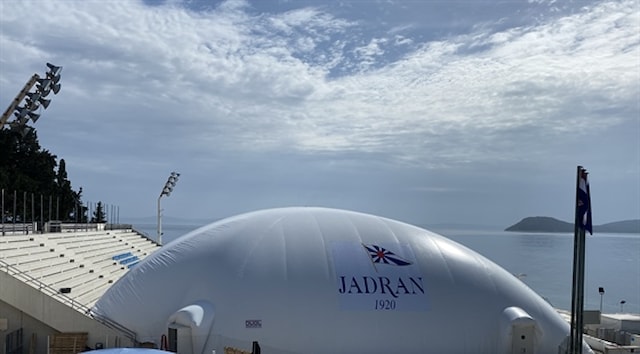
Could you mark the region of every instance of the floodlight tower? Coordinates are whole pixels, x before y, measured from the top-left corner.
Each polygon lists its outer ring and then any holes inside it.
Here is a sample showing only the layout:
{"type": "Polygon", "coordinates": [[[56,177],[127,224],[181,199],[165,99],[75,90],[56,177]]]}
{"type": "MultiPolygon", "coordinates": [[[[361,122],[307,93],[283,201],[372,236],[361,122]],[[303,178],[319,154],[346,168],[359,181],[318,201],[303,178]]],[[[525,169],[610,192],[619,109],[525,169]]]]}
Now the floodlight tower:
{"type": "Polygon", "coordinates": [[[599,287],[599,293],[601,298],[600,301],[600,312],[602,315],[603,305],[603,297],[605,293],[604,287],[599,287]]]}
{"type": "Polygon", "coordinates": [[[162,245],[162,235],[161,210],[161,198],[165,195],[169,197],[178,180],[180,173],[175,172],[171,172],[171,173],[160,194],[157,201],[157,240],[160,245],[162,245]]]}
{"type": "Polygon", "coordinates": [[[59,84],[62,67],[54,65],[50,63],[45,63],[50,70],[45,74],[45,78],[41,78],[37,73],[33,75],[24,86],[0,118],[0,129],[4,128],[5,124],[8,124],[10,129],[14,130],[20,133],[24,137],[34,129],[26,125],[30,119],[35,123],[40,116],[36,111],[41,107],[47,109],[50,103],[51,99],[44,99],[53,91],[55,95],[59,92],[61,85],[59,84]],[[6,123],[13,112],[15,118],[12,122],[6,123]],[[36,86],[36,92],[29,92],[34,85],[36,86]],[[24,105],[20,107],[20,103],[24,100],[24,105]]]}

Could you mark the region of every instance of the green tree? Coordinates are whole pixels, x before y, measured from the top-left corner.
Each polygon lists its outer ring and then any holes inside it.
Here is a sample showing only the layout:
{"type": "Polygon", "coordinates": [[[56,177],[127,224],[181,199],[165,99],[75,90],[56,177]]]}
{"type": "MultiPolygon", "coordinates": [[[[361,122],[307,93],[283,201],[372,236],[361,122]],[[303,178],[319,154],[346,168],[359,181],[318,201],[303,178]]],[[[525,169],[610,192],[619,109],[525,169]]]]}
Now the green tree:
{"type": "Polygon", "coordinates": [[[47,150],[41,148],[35,130],[23,136],[10,129],[0,129],[0,189],[4,190],[5,215],[11,207],[11,214],[16,214],[16,219],[25,220],[45,221],[50,215],[55,218],[57,214],[65,221],[72,220],[73,212],[73,206],[79,202],[81,195],[71,189],[71,184],[66,175],[66,167],[62,159],[59,169],[56,161],[57,157],[47,150]],[[22,207],[26,201],[27,208],[22,207]],[[19,207],[14,209],[13,204],[19,207]],[[41,220],[44,216],[45,220],[41,220]]]}
{"type": "Polygon", "coordinates": [[[92,223],[106,223],[106,217],[103,206],[101,201],[99,201],[96,206],[96,208],[93,214],[93,216],[91,220],[92,223]]]}
{"type": "Polygon", "coordinates": [[[58,197],[57,202],[59,218],[62,220],[67,221],[72,220],[73,213],[76,207],[76,199],[81,200],[72,189],[71,183],[68,179],[66,169],[66,163],[64,159],[60,159],[58,168],[55,179],[55,193],[58,197]]]}

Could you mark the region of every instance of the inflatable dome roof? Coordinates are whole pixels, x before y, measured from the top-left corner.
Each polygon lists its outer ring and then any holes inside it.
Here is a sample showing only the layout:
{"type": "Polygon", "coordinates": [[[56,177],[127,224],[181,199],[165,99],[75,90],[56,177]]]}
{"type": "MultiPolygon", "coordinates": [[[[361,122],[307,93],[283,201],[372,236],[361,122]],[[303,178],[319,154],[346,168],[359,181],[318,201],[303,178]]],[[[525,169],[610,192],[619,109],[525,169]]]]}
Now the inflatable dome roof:
{"type": "Polygon", "coordinates": [[[139,340],[160,343],[162,336],[174,329],[184,353],[222,353],[229,347],[249,350],[255,340],[264,353],[505,353],[523,349],[528,353],[556,353],[569,332],[569,326],[548,303],[510,273],[477,253],[444,237],[420,228],[386,218],[354,212],[323,208],[300,207],[257,211],[218,221],[193,231],[166,245],[134,267],[108,290],[92,310],[95,315],[109,318],[135,331],[139,340]]]}

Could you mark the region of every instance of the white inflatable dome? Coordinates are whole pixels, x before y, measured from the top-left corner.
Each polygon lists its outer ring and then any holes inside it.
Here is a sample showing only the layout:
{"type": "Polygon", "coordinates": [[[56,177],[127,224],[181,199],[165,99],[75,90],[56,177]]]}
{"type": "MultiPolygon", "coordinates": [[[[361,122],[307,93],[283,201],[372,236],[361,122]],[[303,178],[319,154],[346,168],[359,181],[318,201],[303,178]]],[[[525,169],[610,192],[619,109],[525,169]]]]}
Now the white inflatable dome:
{"type": "Polygon", "coordinates": [[[93,314],[110,318],[135,331],[139,340],[159,343],[169,328],[177,328],[182,347],[194,353],[223,353],[226,346],[251,351],[252,342],[257,341],[264,353],[508,353],[523,348],[528,353],[557,353],[570,328],[550,305],[514,276],[479,254],[446,238],[417,227],[381,217],[341,210],[302,207],[266,210],[241,215],[216,222],[189,233],[166,245],[137,265],[107,291],[94,307],[93,314]]]}

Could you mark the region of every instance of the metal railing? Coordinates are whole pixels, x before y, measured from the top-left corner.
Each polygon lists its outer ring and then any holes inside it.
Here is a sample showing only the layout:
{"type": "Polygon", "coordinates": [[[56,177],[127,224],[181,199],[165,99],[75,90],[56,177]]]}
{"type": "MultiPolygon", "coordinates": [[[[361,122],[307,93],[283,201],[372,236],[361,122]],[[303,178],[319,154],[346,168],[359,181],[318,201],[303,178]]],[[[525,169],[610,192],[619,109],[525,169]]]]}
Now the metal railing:
{"type": "Polygon", "coordinates": [[[134,229],[131,224],[93,223],[64,223],[57,221],[47,221],[43,229],[38,223],[6,223],[0,224],[0,236],[5,235],[31,234],[38,233],[76,232],[89,231],[116,230],[134,229]]]}
{"type": "Polygon", "coordinates": [[[50,286],[31,276],[24,271],[22,271],[14,267],[0,259],[0,268],[9,275],[38,290],[42,293],[55,299],[59,302],[70,307],[88,317],[94,319],[107,327],[122,333],[126,337],[130,339],[135,343],[136,341],[136,333],[133,331],[115,321],[103,316],[93,313],[90,308],[68,296],[60,293],[55,289],[50,286]]]}
{"type": "Polygon", "coordinates": [[[5,235],[10,234],[8,235],[23,234],[30,234],[34,233],[37,229],[33,223],[5,223],[0,225],[0,235],[5,235]]]}
{"type": "Polygon", "coordinates": [[[156,239],[148,235],[149,234],[145,232],[132,227],[131,226],[131,230],[136,233],[150,241],[154,244],[160,246],[161,246],[156,239]]]}

